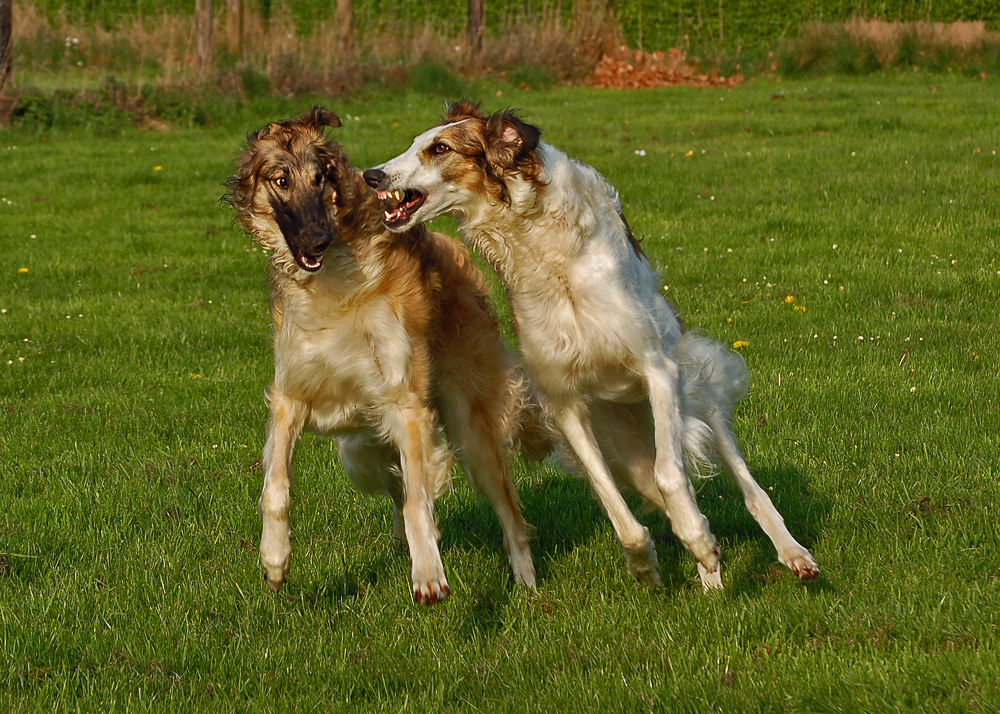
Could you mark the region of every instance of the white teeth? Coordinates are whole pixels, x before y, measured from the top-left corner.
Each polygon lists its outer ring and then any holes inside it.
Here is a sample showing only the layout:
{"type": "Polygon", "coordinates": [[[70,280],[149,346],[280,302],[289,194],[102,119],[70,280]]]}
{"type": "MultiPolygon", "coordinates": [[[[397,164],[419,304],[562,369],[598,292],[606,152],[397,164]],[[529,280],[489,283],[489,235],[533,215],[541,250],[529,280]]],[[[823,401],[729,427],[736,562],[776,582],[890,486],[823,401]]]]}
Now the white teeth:
{"type": "Polygon", "coordinates": [[[393,193],[397,201],[402,201],[404,196],[404,192],[397,190],[393,193]]]}
{"type": "Polygon", "coordinates": [[[387,210],[385,211],[384,212],[384,216],[385,220],[391,220],[391,213],[387,210]]]}
{"type": "Polygon", "coordinates": [[[386,191],[379,191],[378,190],[377,195],[380,200],[384,200],[388,198],[390,192],[386,191]]]}

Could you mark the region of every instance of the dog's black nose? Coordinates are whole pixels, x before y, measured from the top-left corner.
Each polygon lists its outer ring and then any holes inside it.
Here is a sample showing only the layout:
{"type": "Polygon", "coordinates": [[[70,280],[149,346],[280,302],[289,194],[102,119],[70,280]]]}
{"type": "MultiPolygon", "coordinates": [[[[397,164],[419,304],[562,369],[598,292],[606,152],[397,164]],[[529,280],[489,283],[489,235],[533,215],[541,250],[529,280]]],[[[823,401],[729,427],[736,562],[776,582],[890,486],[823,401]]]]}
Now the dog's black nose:
{"type": "Polygon", "coordinates": [[[367,170],[363,174],[363,178],[370,187],[377,189],[380,183],[386,178],[386,174],[381,170],[377,168],[367,170]]]}

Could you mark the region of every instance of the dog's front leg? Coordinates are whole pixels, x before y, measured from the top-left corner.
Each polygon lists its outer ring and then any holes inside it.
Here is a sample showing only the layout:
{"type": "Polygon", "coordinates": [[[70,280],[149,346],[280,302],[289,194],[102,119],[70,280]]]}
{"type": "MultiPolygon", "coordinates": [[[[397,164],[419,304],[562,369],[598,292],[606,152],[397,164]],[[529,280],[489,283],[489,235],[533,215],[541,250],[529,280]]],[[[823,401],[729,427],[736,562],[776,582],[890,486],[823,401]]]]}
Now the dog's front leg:
{"type": "Polygon", "coordinates": [[[438,533],[433,509],[434,501],[447,482],[450,471],[450,461],[447,450],[436,440],[436,428],[431,411],[424,405],[412,404],[389,410],[387,425],[397,443],[401,458],[404,492],[402,512],[405,535],[410,554],[413,598],[415,602],[428,605],[443,601],[450,593],[438,547],[438,533]]]}
{"type": "Polygon", "coordinates": [[[628,508],[601,453],[589,420],[581,404],[552,410],[553,419],[588,479],[601,505],[611,521],[617,537],[625,555],[629,571],[635,578],[650,585],[657,586],[661,584],[655,547],[647,529],[641,525],[628,508]]]}
{"type": "Polygon", "coordinates": [[[680,405],[680,371],[677,363],[664,355],[657,355],[650,359],[646,369],[647,385],[654,421],[655,458],[654,477],[675,534],[697,562],[702,585],[706,589],[721,588],[720,551],[706,519],[698,508],[690,481],[684,469],[683,454],[683,420],[680,405]]]}
{"type": "Polygon", "coordinates": [[[262,519],[262,533],[259,553],[264,576],[272,591],[278,592],[287,577],[291,550],[289,519],[289,494],[294,446],[302,431],[307,410],[305,405],[286,396],[275,387],[269,393],[270,415],[267,438],[263,456],[264,466],[264,483],[258,506],[262,519]]]}

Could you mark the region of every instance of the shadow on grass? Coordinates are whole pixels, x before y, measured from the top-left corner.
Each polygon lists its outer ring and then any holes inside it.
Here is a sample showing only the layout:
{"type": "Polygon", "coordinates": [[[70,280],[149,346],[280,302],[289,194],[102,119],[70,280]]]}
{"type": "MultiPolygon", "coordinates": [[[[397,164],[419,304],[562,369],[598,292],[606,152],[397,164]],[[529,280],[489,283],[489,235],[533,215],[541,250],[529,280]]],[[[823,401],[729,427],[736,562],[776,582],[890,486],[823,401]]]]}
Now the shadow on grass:
{"type": "MultiPolygon", "coordinates": [[[[737,487],[724,474],[697,483],[699,504],[723,550],[723,576],[728,597],[765,595],[770,584],[783,578],[797,578],[778,562],[773,544],[747,510],[737,487]],[[739,560],[726,560],[726,550],[741,549],[739,560]]],[[[540,587],[544,587],[553,563],[611,527],[586,481],[563,473],[520,488],[524,517],[534,528],[531,545],[540,587]]],[[[830,512],[830,501],[810,490],[807,477],[794,467],[757,470],[754,476],[771,498],[793,536],[809,550],[822,534],[821,529],[830,512]]],[[[504,562],[501,529],[486,501],[469,499],[441,521],[442,549],[470,546],[495,550],[504,562]]],[[[668,519],[636,496],[626,494],[630,508],[649,529],[656,545],[664,591],[671,592],[691,585],[690,556],[672,533],[668,519]]],[[[482,592],[484,615],[499,617],[495,599],[510,598],[510,592],[482,592]]],[[[821,574],[816,580],[806,584],[810,591],[831,590],[833,585],[824,576],[820,562],[821,574]]],[[[626,567],[623,557],[619,566],[626,567]]]]}
{"type": "MultiPolygon", "coordinates": [[[[749,596],[766,593],[770,584],[782,578],[797,580],[796,576],[778,562],[773,544],[744,506],[743,499],[736,486],[724,475],[720,475],[700,485],[699,503],[723,549],[723,577],[728,597],[749,596]],[[748,543],[757,544],[753,549],[745,549],[739,562],[726,561],[726,549],[748,543]]],[[[815,544],[822,537],[822,527],[831,512],[831,503],[828,498],[811,490],[808,478],[796,468],[781,466],[777,468],[754,470],[754,477],[768,494],[793,537],[812,552],[815,544]]],[[[828,591],[834,588],[823,572],[824,564],[817,558],[821,573],[815,580],[804,584],[811,591],[828,591]]]]}
{"type": "MultiPolygon", "coordinates": [[[[579,545],[588,541],[598,532],[610,526],[584,479],[563,473],[543,479],[540,483],[519,486],[523,517],[531,526],[530,544],[539,583],[543,584],[549,574],[549,564],[553,559],[570,552],[579,545]]],[[[503,535],[497,519],[488,503],[483,499],[469,499],[443,517],[440,526],[442,534],[442,549],[471,545],[496,549],[506,559],[502,549],[503,535]]]]}

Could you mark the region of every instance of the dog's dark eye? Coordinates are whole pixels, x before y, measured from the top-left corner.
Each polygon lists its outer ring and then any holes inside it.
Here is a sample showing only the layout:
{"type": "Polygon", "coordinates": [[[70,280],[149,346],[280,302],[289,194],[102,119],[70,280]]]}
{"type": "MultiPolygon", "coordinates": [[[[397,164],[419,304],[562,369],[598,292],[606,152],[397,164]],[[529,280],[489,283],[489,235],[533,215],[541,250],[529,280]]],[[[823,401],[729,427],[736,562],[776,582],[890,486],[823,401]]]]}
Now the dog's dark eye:
{"type": "Polygon", "coordinates": [[[324,177],[322,173],[317,172],[314,177],[314,184],[317,186],[321,186],[324,181],[324,177]]]}
{"type": "Polygon", "coordinates": [[[282,189],[286,189],[290,186],[287,177],[281,176],[274,181],[277,186],[282,189]]]}
{"type": "Polygon", "coordinates": [[[447,153],[451,151],[451,147],[446,144],[442,143],[438,143],[433,145],[431,150],[435,155],[439,155],[447,153]]]}

